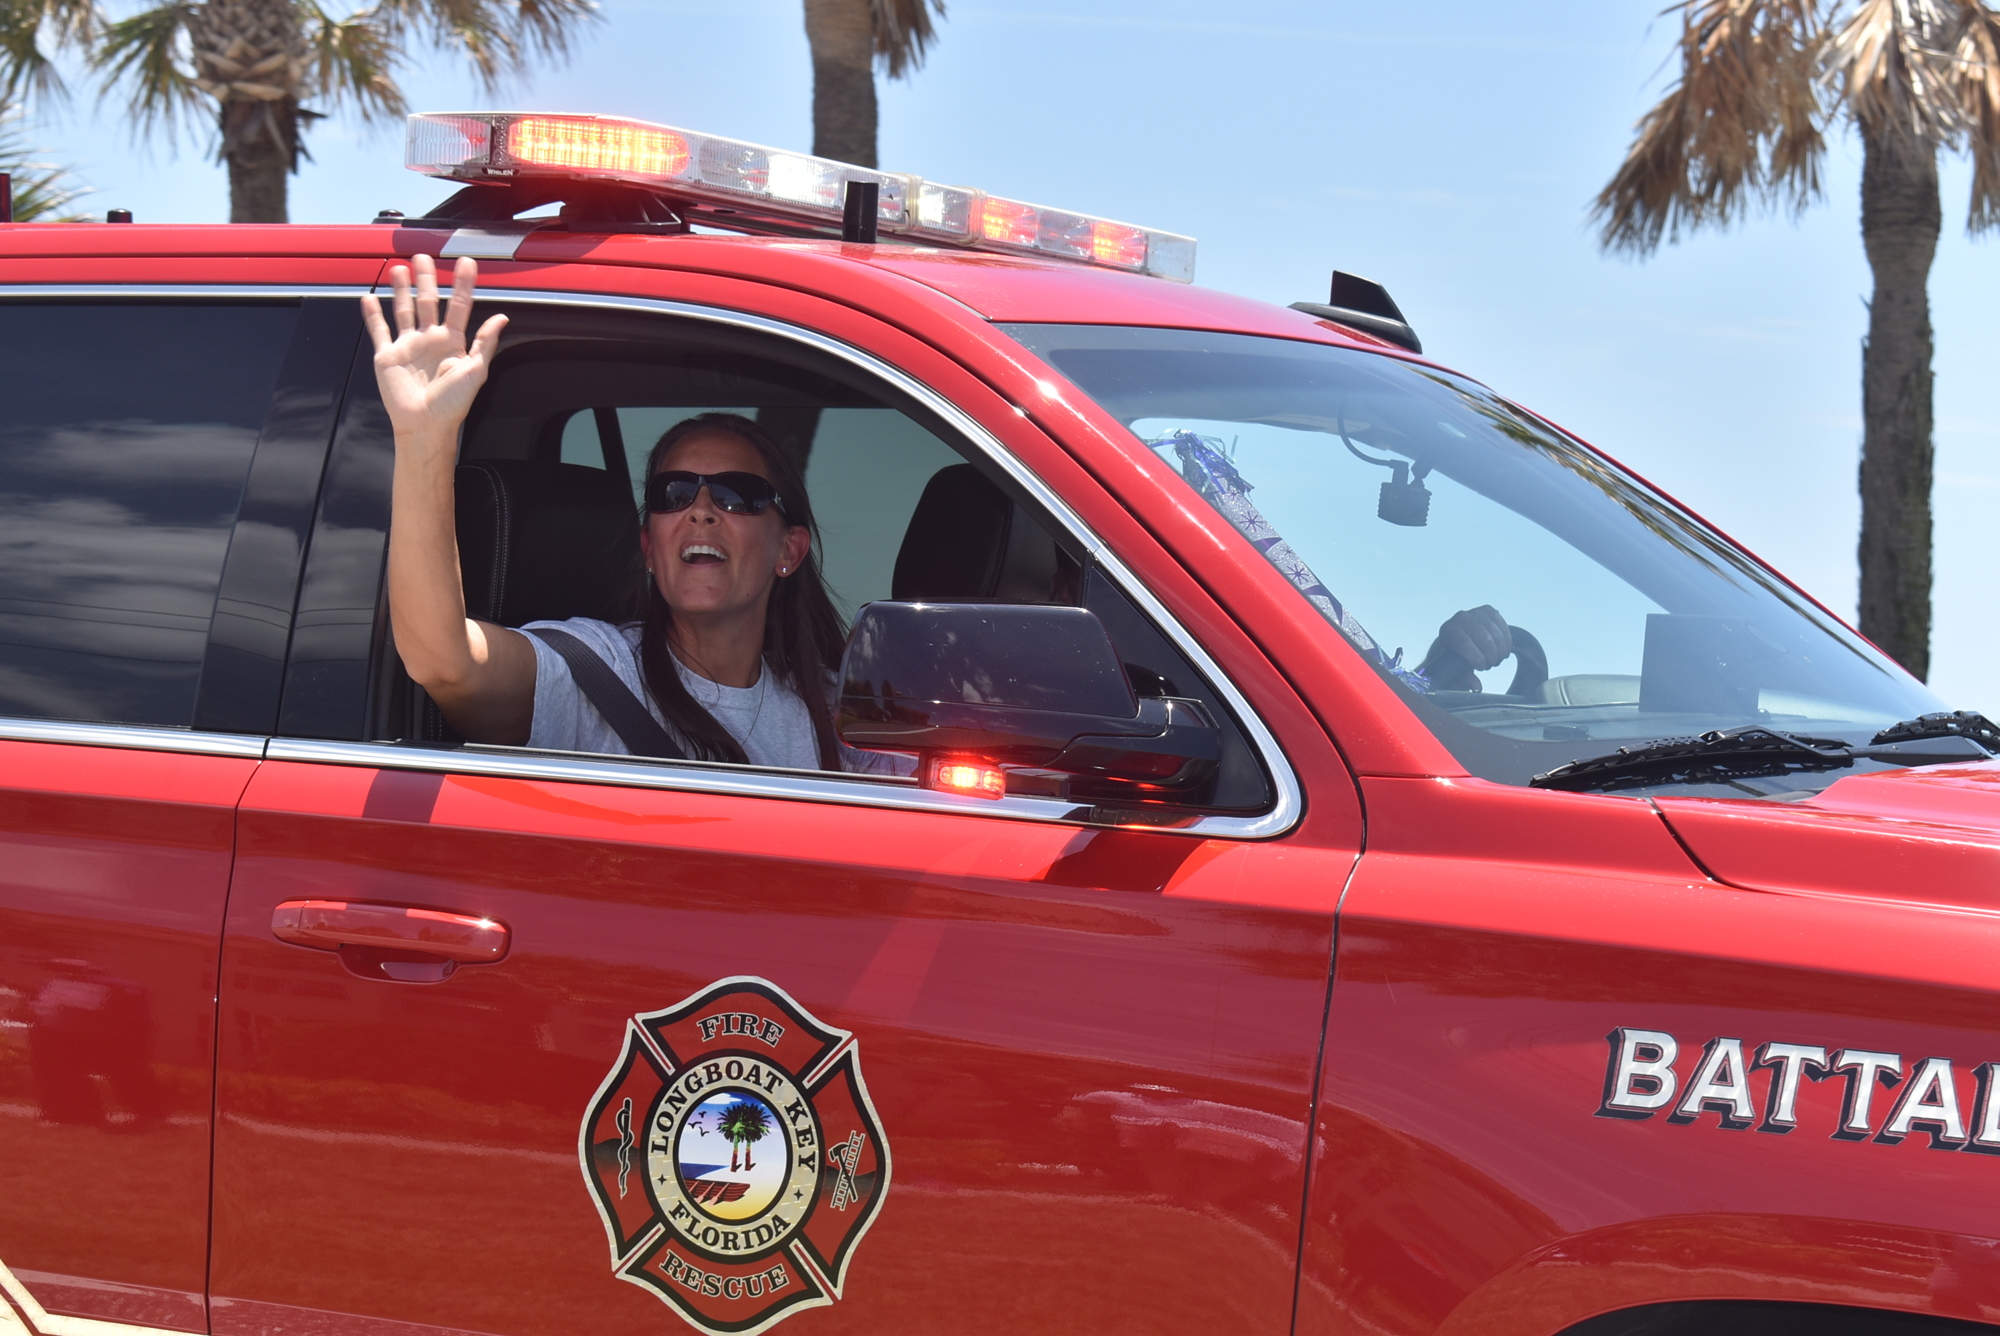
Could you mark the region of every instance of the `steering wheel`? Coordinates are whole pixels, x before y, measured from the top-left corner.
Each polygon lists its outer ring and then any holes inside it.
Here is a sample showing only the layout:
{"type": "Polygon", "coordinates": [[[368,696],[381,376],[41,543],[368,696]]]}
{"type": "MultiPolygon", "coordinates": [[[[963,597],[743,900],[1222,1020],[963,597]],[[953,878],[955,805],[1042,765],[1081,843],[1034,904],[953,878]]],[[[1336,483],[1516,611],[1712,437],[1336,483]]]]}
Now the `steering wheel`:
{"type": "Polygon", "coordinates": [[[1535,698],[1548,678],[1548,663],[1546,653],[1538,638],[1521,628],[1510,624],[1516,672],[1507,690],[1508,695],[1535,698]]]}

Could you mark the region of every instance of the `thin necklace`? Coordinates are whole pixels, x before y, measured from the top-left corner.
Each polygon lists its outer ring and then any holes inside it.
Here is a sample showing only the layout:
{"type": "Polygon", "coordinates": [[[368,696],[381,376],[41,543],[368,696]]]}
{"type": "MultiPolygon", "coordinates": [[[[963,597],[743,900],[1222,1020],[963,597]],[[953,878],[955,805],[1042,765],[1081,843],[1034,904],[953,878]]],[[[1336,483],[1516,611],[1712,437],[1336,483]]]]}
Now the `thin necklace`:
{"type": "MultiPolygon", "coordinates": [[[[753,736],[770,693],[769,684],[770,668],[759,658],[759,677],[753,687],[745,690],[757,690],[756,706],[741,742],[747,743],[747,739],[753,736]]],[[[706,709],[712,709],[720,705],[723,698],[724,686],[703,674],[697,669],[684,664],[676,653],[675,660],[677,668],[684,669],[686,674],[695,678],[705,684],[704,693],[710,695],[710,699],[696,701],[706,709]]]]}

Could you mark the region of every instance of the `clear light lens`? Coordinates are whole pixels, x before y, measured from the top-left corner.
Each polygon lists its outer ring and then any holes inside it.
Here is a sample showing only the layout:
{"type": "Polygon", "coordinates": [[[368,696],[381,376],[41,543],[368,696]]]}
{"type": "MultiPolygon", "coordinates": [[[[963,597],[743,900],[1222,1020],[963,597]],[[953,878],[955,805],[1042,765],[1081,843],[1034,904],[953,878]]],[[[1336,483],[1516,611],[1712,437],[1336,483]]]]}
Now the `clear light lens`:
{"type": "Polygon", "coordinates": [[[430,114],[409,117],[406,165],[427,174],[464,180],[516,179],[536,173],[588,175],[660,188],[673,197],[717,205],[739,204],[745,213],[832,226],[841,220],[848,182],[873,182],[879,189],[878,223],[890,235],[937,238],[948,243],[1023,251],[1190,282],[1194,257],[1193,240],[1145,229],[815,157],[621,118],[501,113],[430,114]]]}
{"type": "Polygon", "coordinates": [[[700,179],[708,184],[730,190],[761,194],[768,190],[770,171],[770,155],[761,149],[724,140],[708,139],[702,143],[699,158],[700,179]]]}
{"type": "Polygon", "coordinates": [[[923,182],[919,189],[916,224],[921,230],[942,234],[959,240],[971,236],[977,192],[923,182]]]}
{"type": "Polygon", "coordinates": [[[526,164],[645,177],[674,177],[684,172],[690,159],[687,141],[675,131],[636,123],[556,117],[526,117],[509,124],[505,144],[508,154],[526,164]]]}
{"type": "Polygon", "coordinates": [[[1196,242],[1192,238],[1162,233],[1152,233],[1148,237],[1146,271],[1154,276],[1185,283],[1191,283],[1195,272],[1196,242]]]}
{"type": "Polygon", "coordinates": [[[472,164],[484,165],[489,158],[491,145],[491,126],[483,119],[460,116],[412,116],[408,123],[406,143],[406,165],[415,170],[433,173],[472,164]]]}

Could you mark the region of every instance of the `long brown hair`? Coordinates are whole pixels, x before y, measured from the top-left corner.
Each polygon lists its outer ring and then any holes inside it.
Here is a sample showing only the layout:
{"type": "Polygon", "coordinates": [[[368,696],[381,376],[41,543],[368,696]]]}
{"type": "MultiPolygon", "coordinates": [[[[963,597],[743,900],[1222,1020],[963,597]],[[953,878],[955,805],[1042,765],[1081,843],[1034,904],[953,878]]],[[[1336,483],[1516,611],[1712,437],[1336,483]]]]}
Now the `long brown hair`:
{"type": "MultiPolygon", "coordinates": [[[[848,629],[834,607],[817,559],[820,538],[802,475],[772,438],[750,419],[734,413],[708,412],[683,420],[667,430],[650,450],[644,475],[648,482],[677,443],[700,432],[722,432],[741,438],[759,453],[765,477],[778,491],[787,525],[806,528],[812,540],[806,555],[790,575],[776,580],[767,609],[763,652],[764,668],[802,699],[810,715],[823,769],[840,770],[840,749],[833,728],[826,683],[843,652],[848,629]]],[[[746,763],[748,759],[740,743],[689,693],[681,679],[670,644],[673,612],[649,575],[643,588],[641,663],[648,689],[668,724],[688,743],[692,759],[746,763]]],[[[644,527],[648,516],[642,504],[639,523],[644,527]]]]}

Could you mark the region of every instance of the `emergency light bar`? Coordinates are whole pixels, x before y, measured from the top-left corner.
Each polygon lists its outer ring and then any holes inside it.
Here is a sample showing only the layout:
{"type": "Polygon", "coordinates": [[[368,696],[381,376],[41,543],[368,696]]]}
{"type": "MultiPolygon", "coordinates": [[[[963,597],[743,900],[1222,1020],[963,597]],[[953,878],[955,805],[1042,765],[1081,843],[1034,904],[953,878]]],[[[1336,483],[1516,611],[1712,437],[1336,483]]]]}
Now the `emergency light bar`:
{"type": "Polygon", "coordinates": [[[839,228],[848,182],[878,185],[878,230],[906,240],[1063,258],[1185,282],[1193,278],[1195,241],[1191,238],[1013,200],[971,189],[936,184],[911,175],[881,172],[836,161],[634,120],[601,116],[518,113],[429,113],[409,116],[405,165],[419,173],[471,183],[495,184],[534,179],[569,179],[629,184],[686,201],[728,208],[733,205],[778,218],[839,228]]]}

